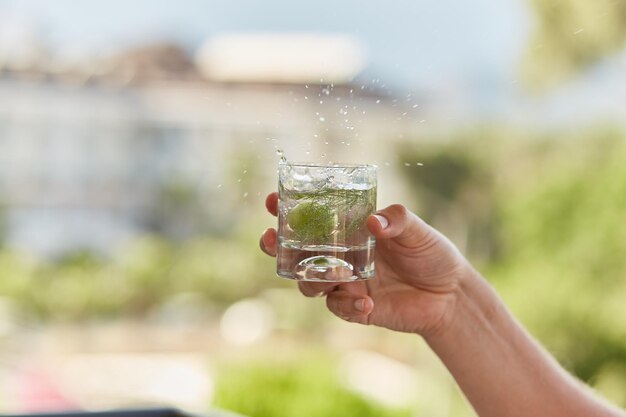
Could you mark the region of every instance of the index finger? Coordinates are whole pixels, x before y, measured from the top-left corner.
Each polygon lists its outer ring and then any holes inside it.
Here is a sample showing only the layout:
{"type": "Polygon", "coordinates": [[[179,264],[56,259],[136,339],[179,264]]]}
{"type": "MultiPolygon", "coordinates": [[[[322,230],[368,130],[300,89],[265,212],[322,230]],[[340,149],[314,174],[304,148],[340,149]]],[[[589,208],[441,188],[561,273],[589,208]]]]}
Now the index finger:
{"type": "Polygon", "coordinates": [[[276,192],[271,192],[267,197],[265,203],[267,209],[272,215],[277,216],[278,212],[278,193],[276,192]]]}

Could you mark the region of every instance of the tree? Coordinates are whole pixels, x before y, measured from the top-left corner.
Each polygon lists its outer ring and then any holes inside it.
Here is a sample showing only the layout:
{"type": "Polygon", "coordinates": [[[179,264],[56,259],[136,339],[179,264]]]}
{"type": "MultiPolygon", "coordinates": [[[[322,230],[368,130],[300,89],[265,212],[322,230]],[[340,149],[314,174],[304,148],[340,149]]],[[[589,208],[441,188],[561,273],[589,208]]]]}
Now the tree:
{"type": "Polygon", "coordinates": [[[607,55],[617,52],[624,47],[626,39],[626,0],[530,0],[532,7],[536,13],[536,28],[528,47],[522,71],[527,84],[532,88],[541,89],[551,86],[568,79],[583,71],[607,55]]]}

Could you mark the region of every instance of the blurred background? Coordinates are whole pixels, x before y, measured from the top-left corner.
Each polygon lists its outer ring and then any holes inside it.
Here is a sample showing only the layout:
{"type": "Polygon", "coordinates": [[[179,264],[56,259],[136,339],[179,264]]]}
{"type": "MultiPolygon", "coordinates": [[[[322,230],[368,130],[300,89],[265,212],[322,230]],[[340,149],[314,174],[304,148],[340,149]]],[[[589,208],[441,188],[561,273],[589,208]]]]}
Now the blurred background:
{"type": "Polygon", "coordinates": [[[566,368],[617,404],[626,404],[626,1],[605,0],[355,1],[157,1],[0,0],[0,413],[168,405],[202,413],[218,407],[253,417],[392,416],[462,417],[474,415],[442,365],[418,337],[341,322],[326,311],[322,300],[301,298],[294,283],[275,278],[273,261],[258,251],[259,233],[276,222],[263,208],[264,195],[276,188],[277,150],[293,161],[376,163],[379,167],[379,206],[402,202],[447,234],[491,281],[517,316],[566,368]]]}

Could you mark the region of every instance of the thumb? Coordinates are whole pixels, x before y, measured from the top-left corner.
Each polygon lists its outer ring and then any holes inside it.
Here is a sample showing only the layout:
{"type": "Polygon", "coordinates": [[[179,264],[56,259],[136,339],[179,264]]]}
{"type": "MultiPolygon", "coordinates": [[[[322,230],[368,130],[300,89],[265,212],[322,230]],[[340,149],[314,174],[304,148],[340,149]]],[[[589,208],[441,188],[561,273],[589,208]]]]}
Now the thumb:
{"type": "Polygon", "coordinates": [[[394,239],[399,243],[410,247],[414,247],[431,239],[435,233],[434,229],[404,206],[399,204],[394,204],[369,217],[367,221],[367,226],[370,231],[376,238],[385,239],[394,239]]]}
{"type": "Polygon", "coordinates": [[[343,290],[337,290],[329,293],[326,299],[327,306],[329,310],[339,317],[347,321],[360,323],[363,324],[368,324],[368,317],[373,310],[374,306],[374,302],[370,297],[356,294],[343,290]]]}

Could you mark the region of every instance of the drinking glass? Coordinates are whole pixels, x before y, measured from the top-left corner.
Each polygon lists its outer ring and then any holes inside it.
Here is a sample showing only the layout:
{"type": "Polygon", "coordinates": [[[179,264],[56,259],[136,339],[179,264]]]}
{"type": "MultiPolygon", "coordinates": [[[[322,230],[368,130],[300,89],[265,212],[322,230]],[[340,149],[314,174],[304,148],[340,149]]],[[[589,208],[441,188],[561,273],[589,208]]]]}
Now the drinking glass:
{"type": "Polygon", "coordinates": [[[277,274],[281,277],[297,280],[308,281],[343,282],[368,279],[374,277],[374,262],[375,240],[366,227],[366,220],[376,210],[376,165],[322,165],[281,162],[278,169],[279,179],[277,274]]]}

